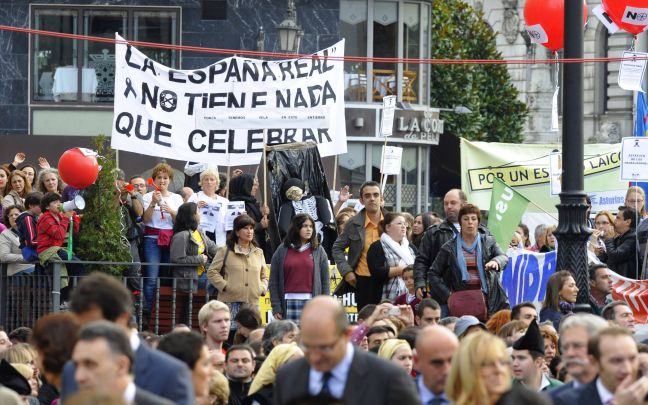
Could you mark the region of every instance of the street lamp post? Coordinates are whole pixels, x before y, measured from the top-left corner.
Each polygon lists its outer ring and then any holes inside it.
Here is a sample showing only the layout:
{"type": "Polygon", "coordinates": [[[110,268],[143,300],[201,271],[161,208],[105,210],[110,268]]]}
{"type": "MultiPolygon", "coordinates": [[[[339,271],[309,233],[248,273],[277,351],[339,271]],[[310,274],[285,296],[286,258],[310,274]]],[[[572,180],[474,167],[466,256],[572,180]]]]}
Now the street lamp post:
{"type": "Polygon", "coordinates": [[[301,28],[296,21],[296,10],[294,0],[288,0],[286,16],[282,22],[276,26],[277,33],[279,38],[280,50],[286,53],[298,53],[301,39],[303,32],[301,28]]]}
{"type": "MultiPolygon", "coordinates": [[[[563,116],[562,147],[563,152],[562,191],[560,195],[560,204],[558,204],[559,223],[555,234],[558,240],[557,270],[567,270],[571,272],[579,289],[577,300],[577,304],[589,304],[589,288],[586,245],[590,232],[586,224],[586,214],[587,206],[585,201],[583,160],[584,156],[583,117],[583,63],[565,63],[564,68],[563,103],[564,107],[563,116]]],[[[564,28],[565,47],[564,58],[583,58],[583,7],[581,1],[565,1],[564,28]]]]}

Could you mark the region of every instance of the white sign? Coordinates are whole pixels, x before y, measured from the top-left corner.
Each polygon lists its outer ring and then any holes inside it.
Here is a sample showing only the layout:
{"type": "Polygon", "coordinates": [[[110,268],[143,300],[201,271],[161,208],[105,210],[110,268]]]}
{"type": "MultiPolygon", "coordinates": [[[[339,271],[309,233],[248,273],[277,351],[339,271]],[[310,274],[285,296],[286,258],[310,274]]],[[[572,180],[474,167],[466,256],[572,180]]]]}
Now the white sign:
{"type": "Polygon", "coordinates": [[[643,92],[642,81],[645,74],[647,60],[644,58],[648,57],[648,53],[624,51],[623,56],[624,59],[621,63],[618,78],[618,83],[621,88],[626,90],[643,92]],[[644,59],[634,59],[637,57],[640,57],[644,59]]]}
{"type": "Polygon", "coordinates": [[[642,181],[648,181],[648,137],[625,137],[622,139],[621,162],[620,176],[621,180],[642,181]]]}
{"type": "Polygon", "coordinates": [[[393,125],[396,102],[397,96],[384,96],[383,99],[382,117],[381,130],[382,137],[391,136],[393,132],[393,125]]]}
{"type": "Polygon", "coordinates": [[[618,190],[614,190],[587,193],[592,203],[592,213],[597,213],[601,211],[608,211],[614,213],[618,212],[618,207],[624,205],[627,189],[622,189],[618,190]]]}
{"type": "Polygon", "coordinates": [[[551,152],[549,157],[550,180],[550,195],[559,195],[561,191],[562,169],[562,159],[561,152],[555,151],[551,152]]]}
{"type": "MultiPolygon", "coordinates": [[[[160,64],[148,58],[137,49],[125,43],[116,43],[114,116],[111,144],[112,148],[155,156],[226,166],[231,161],[239,165],[257,164],[261,160],[264,141],[264,130],[267,130],[267,145],[311,141],[317,143],[321,157],[346,153],[347,149],[344,104],[344,62],[338,58],[344,57],[344,40],[336,44],[313,55],[297,59],[267,61],[240,57],[229,57],[204,68],[192,70],[177,70],[160,64]]],[[[116,40],[125,41],[118,34],[116,40]]]]}
{"type": "Polygon", "coordinates": [[[648,26],[648,8],[643,8],[628,6],[626,6],[621,21],[628,24],[640,26],[648,26]]]}
{"type": "Polygon", "coordinates": [[[382,151],[382,159],[381,172],[385,175],[399,175],[401,168],[403,147],[387,146],[383,146],[382,151]]]}
{"type": "Polygon", "coordinates": [[[552,110],[551,127],[551,131],[558,131],[559,129],[559,122],[558,105],[558,101],[559,91],[560,89],[557,85],[553,95],[552,104],[552,110]]]}
{"type": "Polygon", "coordinates": [[[203,207],[199,209],[201,217],[200,227],[203,231],[208,232],[215,232],[215,229],[223,229],[218,225],[222,223],[223,216],[222,213],[222,203],[218,202],[207,202],[203,207]]]}
{"type": "Polygon", "coordinates": [[[236,217],[237,217],[243,213],[245,213],[245,201],[229,201],[227,205],[226,218],[226,231],[230,231],[233,230],[233,223],[236,217]]]}
{"type": "Polygon", "coordinates": [[[548,42],[548,37],[543,27],[539,24],[534,24],[536,25],[526,26],[525,28],[530,38],[531,42],[536,43],[543,44],[548,42]]]}
{"type": "Polygon", "coordinates": [[[593,8],[592,12],[598,19],[607,29],[609,34],[614,34],[620,29],[617,24],[613,21],[605,11],[602,5],[599,5],[593,8]]]}

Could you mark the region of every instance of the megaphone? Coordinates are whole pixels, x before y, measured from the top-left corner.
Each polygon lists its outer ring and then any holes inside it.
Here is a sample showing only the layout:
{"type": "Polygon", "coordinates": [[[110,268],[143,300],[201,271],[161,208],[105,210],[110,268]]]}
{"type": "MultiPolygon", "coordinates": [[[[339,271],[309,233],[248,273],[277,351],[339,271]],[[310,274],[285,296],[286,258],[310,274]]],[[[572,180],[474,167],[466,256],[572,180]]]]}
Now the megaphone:
{"type": "Polygon", "coordinates": [[[66,212],[74,210],[82,210],[84,209],[86,204],[85,201],[82,196],[78,195],[76,195],[72,200],[64,202],[61,206],[60,210],[63,212],[66,212]]]}

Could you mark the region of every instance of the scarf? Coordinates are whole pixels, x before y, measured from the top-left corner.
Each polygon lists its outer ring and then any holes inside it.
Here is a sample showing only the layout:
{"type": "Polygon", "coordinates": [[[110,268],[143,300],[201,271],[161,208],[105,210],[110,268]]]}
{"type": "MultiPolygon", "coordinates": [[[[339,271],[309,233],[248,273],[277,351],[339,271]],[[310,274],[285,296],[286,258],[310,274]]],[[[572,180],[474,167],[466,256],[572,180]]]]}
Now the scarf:
{"type": "Polygon", "coordinates": [[[398,243],[385,233],[383,233],[380,238],[381,244],[385,253],[385,257],[389,267],[405,266],[414,264],[414,257],[410,249],[408,240],[404,237],[400,243],[398,243]]]}
{"type": "Polygon", "coordinates": [[[571,303],[566,301],[560,300],[559,303],[560,312],[564,315],[573,314],[574,304],[571,303]]]}
{"type": "Polygon", "coordinates": [[[300,253],[303,252],[311,247],[311,243],[309,242],[305,244],[300,246],[297,246],[293,244],[290,244],[290,247],[300,253]]]}
{"type": "Polygon", "coordinates": [[[461,273],[463,282],[467,282],[470,278],[467,268],[466,262],[463,253],[463,251],[470,253],[476,252],[476,262],[483,292],[488,294],[488,286],[487,286],[483,260],[481,239],[480,235],[476,235],[475,240],[471,246],[468,246],[459,232],[456,237],[456,256],[461,273]]]}

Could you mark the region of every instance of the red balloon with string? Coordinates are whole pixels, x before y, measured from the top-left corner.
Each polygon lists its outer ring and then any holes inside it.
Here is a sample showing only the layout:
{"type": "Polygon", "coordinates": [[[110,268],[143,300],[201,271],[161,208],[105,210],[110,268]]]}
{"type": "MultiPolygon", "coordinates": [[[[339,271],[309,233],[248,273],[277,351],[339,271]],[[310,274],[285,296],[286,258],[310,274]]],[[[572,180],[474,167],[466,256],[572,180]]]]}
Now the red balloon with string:
{"type": "Polygon", "coordinates": [[[93,184],[97,179],[99,171],[99,166],[96,157],[96,152],[83,148],[74,148],[68,150],[61,155],[58,164],[58,169],[62,180],[67,184],[77,189],[83,189],[93,184]]]}
{"type": "MultiPolygon", "coordinates": [[[[541,44],[552,51],[558,51],[564,47],[564,4],[565,0],[527,0],[524,7],[524,16],[527,32],[531,38],[532,42],[541,44]]],[[[587,5],[583,1],[583,24],[585,24],[587,17],[587,5]]]]}
{"type": "Polygon", "coordinates": [[[602,3],[605,11],[615,24],[620,28],[636,36],[645,30],[648,26],[648,0],[603,0],[602,3]]]}

